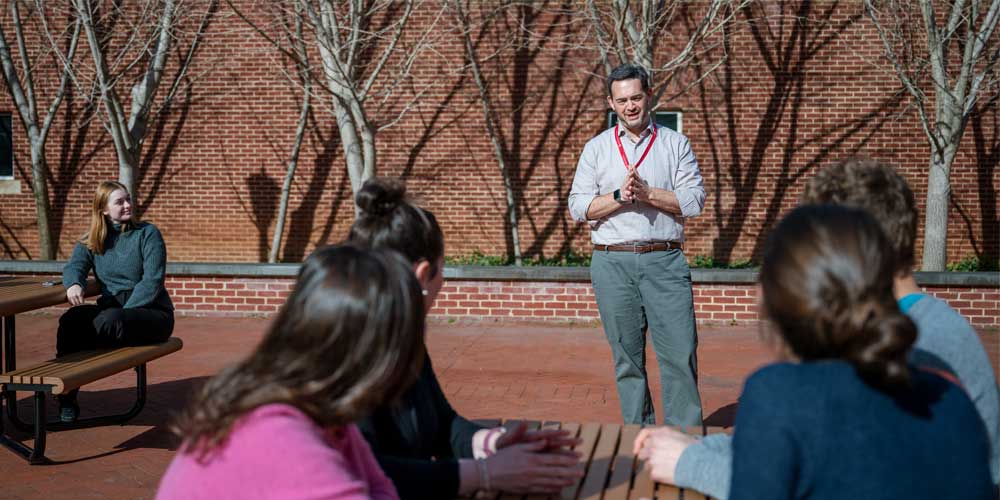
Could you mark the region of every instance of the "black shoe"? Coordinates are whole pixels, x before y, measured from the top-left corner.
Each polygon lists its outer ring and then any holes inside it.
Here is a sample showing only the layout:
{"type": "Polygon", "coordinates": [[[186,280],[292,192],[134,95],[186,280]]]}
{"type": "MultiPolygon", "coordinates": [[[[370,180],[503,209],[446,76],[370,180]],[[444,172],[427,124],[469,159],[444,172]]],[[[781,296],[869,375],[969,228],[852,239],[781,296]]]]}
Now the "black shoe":
{"type": "Polygon", "coordinates": [[[59,418],[61,422],[68,423],[75,422],[79,417],[80,411],[80,407],[75,397],[67,397],[61,396],[58,397],[59,407],[59,418]]]}

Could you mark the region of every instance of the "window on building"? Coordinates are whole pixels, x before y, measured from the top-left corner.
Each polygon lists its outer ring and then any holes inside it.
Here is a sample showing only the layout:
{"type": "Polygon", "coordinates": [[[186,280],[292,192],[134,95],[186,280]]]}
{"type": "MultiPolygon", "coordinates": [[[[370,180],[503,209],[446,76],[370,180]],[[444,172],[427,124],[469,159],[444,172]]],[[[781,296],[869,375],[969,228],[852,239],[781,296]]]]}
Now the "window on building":
{"type": "Polygon", "coordinates": [[[13,179],[13,158],[12,135],[12,115],[9,113],[0,113],[0,179],[13,179]]]}
{"type": "MultiPolygon", "coordinates": [[[[671,129],[679,133],[682,133],[682,112],[678,111],[657,111],[655,114],[655,119],[657,124],[671,129]]],[[[607,119],[608,127],[614,126],[617,122],[617,116],[613,111],[609,110],[607,113],[608,118],[607,119]]]]}

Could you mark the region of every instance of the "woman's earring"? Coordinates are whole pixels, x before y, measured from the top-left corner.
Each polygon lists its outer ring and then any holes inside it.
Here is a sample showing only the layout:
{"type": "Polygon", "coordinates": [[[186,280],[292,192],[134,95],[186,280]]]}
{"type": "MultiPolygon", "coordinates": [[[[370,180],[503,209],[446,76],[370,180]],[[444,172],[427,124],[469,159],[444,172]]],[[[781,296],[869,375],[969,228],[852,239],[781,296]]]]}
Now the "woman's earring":
{"type": "Polygon", "coordinates": [[[422,293],[423,296],[427,296],[428,295],[428,291],[426,289],[422,289],[421,293],[422,293]]]}

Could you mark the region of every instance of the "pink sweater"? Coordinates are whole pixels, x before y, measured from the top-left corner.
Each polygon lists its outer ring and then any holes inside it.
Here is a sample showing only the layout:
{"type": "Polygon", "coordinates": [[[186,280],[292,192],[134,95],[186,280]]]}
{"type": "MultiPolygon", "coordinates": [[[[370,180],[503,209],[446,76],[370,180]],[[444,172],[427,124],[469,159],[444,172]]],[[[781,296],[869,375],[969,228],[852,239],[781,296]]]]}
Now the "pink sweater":
{"type": "Polygon", "coordinates": [[[160,484],[156,499],[214,500],[231,499],[374,499],[399,500],[394,486],[381,470],[364,438],[353,423],[337,432],[325,431],[298,409],[285,404],[272,404],[260,407],[238,420],[222,447],[215,450],[206,463],[200,463],[194,455],[179,451],[168,468],[160,484]]]}

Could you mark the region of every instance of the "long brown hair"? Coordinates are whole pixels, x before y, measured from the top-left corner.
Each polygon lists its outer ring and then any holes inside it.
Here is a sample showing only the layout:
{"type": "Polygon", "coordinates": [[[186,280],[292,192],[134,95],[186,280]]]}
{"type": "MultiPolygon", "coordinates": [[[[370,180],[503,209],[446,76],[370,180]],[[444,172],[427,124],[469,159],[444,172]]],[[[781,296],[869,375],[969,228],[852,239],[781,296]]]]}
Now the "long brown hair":
{"type": "MultiPolygon", "coordinates": [[[[101,181],[96,190],[93,198],[89,230],[81,238],[81,242],[92,252],[96,254],[103,254],[110,224],[110,220],[104,214],[111,194],[117,190],[123,190],[128,193],[128,188],[123,184],[116,181],[101,181]]],[[[139,221],[138,217],[133,210],[132,219],[124,225],[123,231],[134,228],[139,221]]]]}
{"type": "Polygon", "coordinates": [[[861,378],[874,387],[887,392],[909,386],[909,374],[905,358],[916,337],[916,328],[912,321],[900,312],[893,294],[893,278],[896,268],[892,246],[872,216],[861,210],[837,205],[804,205],[790,212],[777,226],[770,236],[764,253],[760,278],[766,316],[775,323],[785,344],[802,360],[842,359],[852,364],[861,378]]]}
{"type": "Polygon", "coordinates": [[[416,380],[425,355],[423,302],[420,287],[407,262],[395,252],[371,252],[349,245],[318,248],[304,263],[293,290],[259,345],[246,360],[222,371],[205,385],[173,427],[174,432],[186,440],[186,449],[203,459],[224,442],[234,422],[262,404],[283,403],[296,407],[324,428],[333,428],[356,421],[380,405],[396,399],[416,380]]]}

